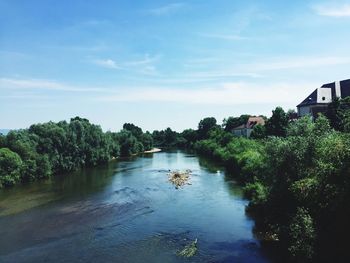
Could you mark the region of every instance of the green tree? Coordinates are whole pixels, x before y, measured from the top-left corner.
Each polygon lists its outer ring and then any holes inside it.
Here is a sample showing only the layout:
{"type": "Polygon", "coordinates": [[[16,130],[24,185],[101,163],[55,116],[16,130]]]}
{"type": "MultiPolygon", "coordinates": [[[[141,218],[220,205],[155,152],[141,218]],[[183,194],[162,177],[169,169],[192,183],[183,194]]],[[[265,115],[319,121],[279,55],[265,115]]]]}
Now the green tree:
{"type": "Polygon", "coordinates": [[[242,115],[239,117],[228,117],[226,120],[226,117],[223,121],[223,125],[222,125],[225,131],[230,132],[236,127],[243,124],[246,124],[250,116],[245,114],[246,115],[242,115]]]}
{"type": "Polygon", "coordinates": [[[204,139],[208,137],[210,130],[217,127],[217,122],[215,118],[213,117],[208,117],[201,120],[198,125],[198,135],[199,139],[204,139]]]}
{"type": "Polygon", "coordinates": [[[268,119],[266,126],[266,130],[268,135],[276,136],[280,136],[282,137],[286,136],[286,132],[288,124],[288,117],[284,110],[280,107],[276,107],[276,109],[272,111],[272,115],[270,119],[268,119]]]}
{"type": "Polygon", "coordinates": [[[20,181],[21,172],[22,166],[22,161],[19,155],[16,153],[7,148],[1,148],[0,151],[0,188],[3,186],[10,186],[15,184],[20,181]]]}
{"type": "Polygon", "coordinates": [[[185,142],[184,143],[186,147],[192,147],[197,140],[198,138],[198,134],[196,130],[190,129],[186,129],[182,132],[181,136],[184,138],[185,142]]]}
{"type": "Polygon", "coordinates": [[[141,128],[131,123],[126,123],[123,125],[123,129],[126,130],[130,131],[133,136],[137,138],[135,139],[141,140],[142,138],[143,132],[141,128]]]}
{"type": "Polygon", "coordinates": [[[348,125],[349,127],[350,103],[350,97],[347,97],[342,99],[338,98],[335,98],[328,106],[326,113],[326,115],[330,122],[331,127],[339,131],[345,131],[349,130],[348,125]]]}
{"type": "Polygon", "coordinates": [[[118,135],[119,142],[120,146],[120,152],[121,156],[130,156],[133,154],[140,152],[140,146],[135,136],[133,136],[131,132],[127,130],[122,130],[118,135]]]}
{"type": "Polygon", "coordinates": [[[313,257],[314,251],[314,246],[315,232],[313,220],[308,211],[304,208],[298,207],[296,214],[293,218],[289,228],[290,244],[288,249],[294,259],[298,262],[305,262],[313,257]]]}
{"type": "Polygon", "coordinates": [[[263,139],[267,137],[266,132],[266,127],[262,125],[258,124],[259,125],[255,125],[252,132],[250,136],[250,138],[255,139],[263,139]]]}

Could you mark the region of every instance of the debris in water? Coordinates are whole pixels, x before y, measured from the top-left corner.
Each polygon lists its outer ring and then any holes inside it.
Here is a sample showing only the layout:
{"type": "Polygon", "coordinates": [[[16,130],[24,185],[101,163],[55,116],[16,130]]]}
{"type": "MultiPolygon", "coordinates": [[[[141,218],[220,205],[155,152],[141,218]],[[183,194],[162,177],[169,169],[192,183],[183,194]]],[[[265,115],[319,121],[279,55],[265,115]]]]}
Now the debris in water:
{"type": "Polygon", "coordinates": [[[176,189],[177,189],[182,186],[186,184],[191,184],[187,181],[189,181],[190,177],[192,171],[188,169],[184,171],[172,171],[168,174],[169,178],[169,181],[174,184],[176,189]]]}
{"type": "Polygon", "coordinates": [[[178,256],[180,256],[188,258],[194,256],[197,251],[197,239],[195,239],[195,240],[186,246],[185,247],[185,248],[177,253],[178,256]]]}

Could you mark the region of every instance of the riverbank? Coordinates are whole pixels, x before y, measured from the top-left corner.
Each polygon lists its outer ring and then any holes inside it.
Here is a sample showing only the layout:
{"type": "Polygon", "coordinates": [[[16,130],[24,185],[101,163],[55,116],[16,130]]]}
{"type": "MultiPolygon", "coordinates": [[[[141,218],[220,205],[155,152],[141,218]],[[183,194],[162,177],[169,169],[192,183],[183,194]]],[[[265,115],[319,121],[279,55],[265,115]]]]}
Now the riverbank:
{"type": "Polygon", "coordinates": [[[163,151],[159,148],[153,148],[153,149],[146,151],[143,152],[147,154],[148,153],[155,153],[163,151]]]}
{"type": "Polygon", "coordinates": [[[234,171],[237,177],[242,184],[245,196],[250,200],[247,210],[255,221],[255,229],[267,243],[274,243],[273,247],[277,246],[288,255],[289,262],[348,262],[346,240],[350,232],[349,221],[350,180],[348,175],[350,154],[347,150],[350,146],[350,137],[348,132],[341,132],[333,130],[329,124],[329,120],[320,115],[313,123],[310,118],[302,118],[289,124],[286,129],[286,137],[278,137],[272,136],[262,140],[254,140],[236,137],[219,130],[208,135],[206,139],[198,141],[195,145],[195,150],[201,154],[222,162],[228,169],[234,171]]]}

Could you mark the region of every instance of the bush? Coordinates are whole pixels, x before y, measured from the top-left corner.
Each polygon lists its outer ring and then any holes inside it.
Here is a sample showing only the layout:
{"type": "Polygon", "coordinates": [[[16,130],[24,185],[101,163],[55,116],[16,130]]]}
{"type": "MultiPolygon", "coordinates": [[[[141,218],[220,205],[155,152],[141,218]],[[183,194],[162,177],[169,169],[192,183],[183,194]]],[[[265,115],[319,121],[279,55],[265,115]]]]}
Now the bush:
{"type": "Polygon", "coordinates": [[[22,166],[22,161],[19,155],[16,153],[7,148],[1,148],[0,151],[0,188],[3,186],[10,186],[16,184],[20,179],[21,172],[22,166]]]}
{"type": "Polygon", "coordinates": [[[262,183],[258,182],[253,182],[255,183],[248,183],[244,188],[244,193],[245,197],[249,199],[251,201],[250,205],[252,206],[256,206],[261,205],[266,203],[268,195],[268,189],[262,183]]]}
{"type": "Polygon", "coordinates": [[[294,259],[298,262],[304,262],[311,259],[313,257],[314,251],[315,230],[314,227],[313,219],[305,208],[298,207],[295,215],[293,218],[289,227],[289,247],[288,249],[294,259]]]}

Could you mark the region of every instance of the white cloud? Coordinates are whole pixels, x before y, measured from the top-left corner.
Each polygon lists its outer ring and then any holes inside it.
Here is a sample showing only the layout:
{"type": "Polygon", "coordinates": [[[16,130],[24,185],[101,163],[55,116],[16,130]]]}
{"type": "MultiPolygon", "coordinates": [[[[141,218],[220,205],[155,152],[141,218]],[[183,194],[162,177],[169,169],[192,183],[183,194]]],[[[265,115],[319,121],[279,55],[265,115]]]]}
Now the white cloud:
{"type": "Polygon", "coordinates": [[[322,16],[337,17],[350,17],[350,4],[336,5],[328,3],[326,4],[324,4],[316,5],[312,7],[317,14],[322,16]]]}
{"type": "Polygon", "coordinates": [[[248,37],[244,37],[239,35],[221,34],[214,34],[200,33],[199,35],[203,37],[210,38],[220,39],[227,40],[236,41],[241,40],[245,40],[249,39],[248,37]]]}
{"type": "Polygon", "coordinates": [[[148,10],[148,13],[153,15],[160,16],[167,15],[178,11],[184,8],[187,5],[184,3],[172,3],[170,4],[156,8],[148,10]]]}
{"type": "MultiPolygon", "coordinates": [[[[31,98],[32,94],[27,91],[45,90],[52,91],[79,92],[88,96],[92,92],[96,92],[90,99],[99,101],[120,102],[158,102],[162,103],[166,102],[195,104],[212,105],[231,105],[254,104],[285,104],[293,105],[299,102],[314,89],[321,85],[321,83],[305,83],[301,82],[295,83],[272,83],[265,81],[259,81],[260,84],[249,82],[229,82],[215,85],[214,87],[207,88],[201,85],[184,88],[170,87],[165,84],[160,84],[156,86],[142,86],[136,89],[132,87],[125,86],[121,87],[78,87],[54,81],[39,79],[20,79],[0,78],[0,89],[9,89],[14,91],[23,90],[23,92],[19,93],[6,94],[14,99],[18,96],[31,98]]],[[[50,96],[50,94],[32,93],[39,96],[43,95],[50,96]]]]}
{"type": "Polygon", "coordinates": [[[232,82],[228,83],[222,84],[215,88],[198,88],[194,89],[164,88],[146,88],[134,90],[124,90],[117,93],[113,96],[102,96],[96,99],[104,101],[118,102],[162,102],[183,103],[196,104],[219,105],[231,105],[254,104],[265,104],[269,103],[278,104],[297,104],[301,100],[313,89],[318,87],[320,85],[309,83],[267,83],[257,84],[246,82],[232,82]]]}
{"type": "Polygon", "coordinates": [[[87,92],[91,91],[98,92],[105,92],[106,89],[94,87],[79,87],[62,83],[56,81],[43,79],[24,79],[4,78],[0,78],[0,89],[16,89],[39,90],[51,90],[73,92],[87,92]]]}
{"type": "Polygon", "coordinates": [[[93,60],[93,64],[94,63],[99,66],[112,69],[118,69],[120,68],[114,60],[110,59],[95,59],[97,60],[93,60]]]}
{"type": "Polygon", "coordinates": [[[133,61],[129,61],[124,63],[123,64],[127,66],[137,66],[151,64],[159,60],[161,56],[160,55],[150,56],[149,54],[145,54],[143,59],[133,61]]]}
{"type": "MultiPolygon", "coordinates": [[[[350,57],[343,56],[345,57],[327,56],[323,57],[277,57],[267,58],[254,62],[242,64],[230,64],[220,61],[212,63],[213,69],[192,71],[177,79],[184,79],[188,82],[195,82],[215,80],[219,81],[220,79],[242,77],[247,78],[265,78],[268,72],[291,71],[301,69],[321,68],[332,67],[338,65],[343,65],[350,64],[350,57]]],[[[201,62],[201,59],[194,64],[189,64],[189,68],[198,68],[201,62]]],[[[204,66],[208,68],[208,64],[204,66]]],[[[204,59],[202,63],[206,62],[204,59]]],[[[188,66],[186,63],[184,67],[188,66]]]]}
{"type": "Polygon", "coordinates": [[[264,71],[281,70],[285,69],[306,68],[319,67],[339,65],[346,64],[350,64],[350,57],[345,57],[328,56],[320,57],[322,56],[316,57],[302,57],[287,57],[273,58],[262,62],[252,63],[242,67],[249,69],[253,71],[264,71]]]}

